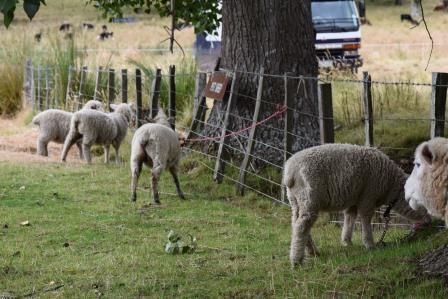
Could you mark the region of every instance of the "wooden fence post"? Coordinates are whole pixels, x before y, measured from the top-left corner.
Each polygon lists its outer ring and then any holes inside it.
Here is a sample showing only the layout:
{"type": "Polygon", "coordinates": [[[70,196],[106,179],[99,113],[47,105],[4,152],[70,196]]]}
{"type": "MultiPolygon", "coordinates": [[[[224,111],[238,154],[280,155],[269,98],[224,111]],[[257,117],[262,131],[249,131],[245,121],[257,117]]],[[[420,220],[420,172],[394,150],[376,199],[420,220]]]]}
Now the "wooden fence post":
{"type": "Polygon", "coordinates": [[[31,100],[33,108],[33,111],[36,107],[36,99],[35,82],[34,66],[31,62],[31,67],[30,78],[31,82],[30,83],[30,90],[31,100]]]}
{"type": "Polygon", "coordinates": [[[432,75],[432,91],[431,98],[430,117],[431,121],[430,130],[430,138],[440,137],[444,137],[444,127],[445,121],[446,101],[447,93],[448,77],[448,73],[438,73],[434,72],[432,75]]]}
{"type": "Polygon", "coordinates": [[[141,70],[137,68],[135,72],[136,80],[136,117],[137,127],[140,127],[142,123],[142,77],[141,70]]]}
{"type": "Polygon", "coordinates": [[[115,70],[113,69],[109,69],[108,76],[108,102],[109,110],[112,111],[110,107],[111,104],[115,102],[115,70]]]}
{"type": "Polygon", "coordinates": [[[169,68],[169,95],[168,114],[171,126],[172,129],[175,130],[176,116],[176,96],[175,75],[175,65],[170,65],[169,68]]]}
{"type": "Polygon", "coordinates": [[[65,98],[65,103],[69,103],[68,102],[70,98],[71,89],[72,81],[72,66],[69,66],[68,73],[68,77],[66,93],[65,98]]]}
{"type": "Polygon", "coordinates": [[[45,96],[46,108],[47,110],[50,109],[50,92],[49,75],[49,69],[48,66],[45,70],[45,96]]]}
{"type": "Polygon", "coordinates": [[[42,72],[41,65],[38,65],[38,69],[37,80],[38,80],[37,85],[38,106],[38,111],[43,111],[43,106],[42,89],[42,72]]]}
{"type": "Polygon", "coordinates": [[[33,67],[32,62],[31,60],[27,60],[25,66],[24,73],[23,88],[23,92],[27,103],[30,104],[32,103],[32,77],[33,67]]]}
{"type": "Polygon", "coordinates": [[[206,77],[207,77],[206,73],[199,73],[196,75],[195,94],[194,100],[193,119],[188,134],[186,137],[187,140],[191,138],[195,135],[197,135],[196,131],[199,125],[199,121],[205,109],[206,101],[204,94],[204,90],[206,86],[206,77]]]}
{"type": "MultiPolygon", "coordinates": [[[[284,104],[286,108],[285,114],[284,133],[284,158],[283,156],[284,164],[288,160],[292,153],[292,148],[294,137],[290,134],[293,130],[294,114],[293,112],[295,87],[292,80],[288,78],[294,75],[294,73],[285,73],[284,78],[284,89],[285,89],[284,93],[285,95],[284,100],[284,104]]],[[[286,193],[286,186],[282,186],[281,197],[282,201],[287,202],[286,193]]]]}
{"type": "Polygon", "coordinates": [[[127,69],[122,69],[121,72],[121,81],[122,79],[121,91],[122,103],[127,103],[128,101],[128,84],[127,69]]]}
{"type": "Polygon", "coordinates": [[[155,118],[157,114],[158,110],[158,102],[160,94],[160,88],[162,76],[161,75],[161,69],[157,67],[156,71],[156,75],[152,82],[151,90],[150,109],[150,116],[151,118],[155,118]]]}
{"type": "Polygon", "coordinates": [[[97,68],[96,72],[95,87],[94,91],[93,100],[98,100],[98,95],[101,82],[101,78],[102,74],[101,75],[103,68],[101,66],[97,68]]]}
{"type": "Polygon", "coordinates": [[[236,85],[239,77],[237,74],[236,70],[234,71],[230,89],[230,93],[228,97],[226,111],[225,115],[221,134],[215,167],[214,169],[213,180],[219,184],[222,183],[225,169],[225,164],[224,160],[229,160],[227,148],[226,150],[225,147],[227,143],[230,138],[225,136],[227,133],[227,129],[229,122],[230,111],[231,111],[233,106],[234,100],[234,94],[237,93],[237,89],[236,85]]]}
{"type": "Polygon", "coordinates": [[[81,72],[80,83],[78,101],[77,105],[77,110],[81,109],[84,103],[84,99],[86,86],[87,74],[88,70],[87,66],[83,66],[81,72]]]}
{"type": "Polygon", "coordinates": [[[319,83],[318,88],[318,98],[319,114],[319,118],[320,136],[321,144],[330,143],[334,143],[334,124],[333,115],[332,94],[332,90],[331,83],[319,83]]]}
{"type": "Polygon", "coordinates": [[[264,68],[265,67],[261,67],[259,77],[258,87],[256,100],[254,112],[252,122],[252,127],[250,131],[245,154],[244,158],[242,162],[239,174],[239,178],[237,186],[237,191],[239,195],[244,196],[244,187],[247,168],[251,159],[252,149],[257,128],[256,124],[258,120],[259,112],[261,104],[262,90],[263,86],[264,68]]]}
{"type": "Polygon", "coordinates": [[[374,131],[373,122],[373,107],[372,103],[371,84],[371,77],[368,72],[363,72],[363,95],[362,97],[364,109],[364,113],[365,135],[365,145],[372,147],[374,146],[374,139],[373,135],[374,131]]]}

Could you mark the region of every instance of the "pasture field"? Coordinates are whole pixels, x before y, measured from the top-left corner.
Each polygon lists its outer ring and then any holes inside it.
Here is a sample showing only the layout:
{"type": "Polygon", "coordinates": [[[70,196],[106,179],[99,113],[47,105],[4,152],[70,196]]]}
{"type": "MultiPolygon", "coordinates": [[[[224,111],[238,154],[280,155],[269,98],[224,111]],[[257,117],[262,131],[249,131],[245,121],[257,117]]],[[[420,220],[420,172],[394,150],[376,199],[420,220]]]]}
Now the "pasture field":
{"type": "MultiPolygon", "coordinates": [[[[129,203],[129,163],[103,165],[98,158],[91,167],[74,162],[67,164],[49,163],[0,162],[0,284],[0,296],[47,298],[133,298],[214,298],[221,297],[244,298],[347,298],[355,297],[394,298],[444,298],[447,294],[442,281],[425,278],[415,273],[415,262],[418,256],[443,244],[447,237],[446,231],[410,242],[401,241],[408,231],[401,229],[391,229],[386,238],[388,247],[367,251],[362,247],[358,227],[355,234],[354,247],[343,248],[339,242],[340,228],[327,222],[324,214],[313,229],[314,238],[321,252],[321,257],[308,259],[305,266],[297,270],[291,270],[289,262],[290,212],[287,207],[274,204],[249,192],[245,197],[234,196],[234,186],[226,182],[219,186],[212,182],[210,172],[203,164],[213,164],[191,153],[182,160],[180,181],[189,200],[182,201],[173,195],[175,190],[168,173],[164,173],[160,187],[162,206],[156,207],[149,204],[149,172],[144,170],[140,182],[139,198],[136,204],[129,203]],[[189,233],[198,239],[198,247],[195,253],[177,255],[165,253],[164,248],[169,230],[174,230],[188,238],[189,233]],[[29,221],[30,226],[21,226],[22,221],[29,221]]],[[[377,229],[376,240],[380,233],[377,229]]]]}
{"type": "MultiPolygon", "coordinates": [[[[205,165],[213,167],[214,162],[187,152],[181,164],[180,179],[187,201],[178,200],[169,173],[163,173],[160,186],[162,206],[150,205],[150,175],[146,168],[141,175],[138,203],[130,203],[129,137],[123,146],[124,163],[104,165],[98,156],[91,167],[80,163],[72,157],[67,165],[57,162],[59,147],[51,148],[52,159],[34,156],[35,132],[28,127],[32,113],[21,112],[16,119],[0,119],[0,298],[250,298],[444,298],[448,296],[446,282],[420,275],[415,264],[421,255],[446,243],[448,232],[426,232],[413,242],[403,240],[409,231],[403,228],[390,228],[386,238],[387,246],[367,252],[361,244],[360,229],[356,229],[353,248],[342,247],[339,241],[341,228],[329,222],[325,213],[313,228],[313,236],[321,253],[319,257],[307,259],[305,266],[293,271],[289,265],[290,211],[287,206],[279,205],[248,191],[245,197],[235,196],[234,185],[227,181],[220,185],[213,183],[211,173],[205,165]],[[198,247],[194,253],[175,255],[167,254],[164,249],[169,230],[177,231],[188,241],[190,235],[197,238],[198,247]],[[20,225],[27,220],[30,226],[20,225]]],[[[170,21],[151,15],[136,15],[139,22],[128,24],[108,24],[92,6],[83,6],[84,0],[47,0],[48,6],[41,9],[30,24],[19,7],[16,21],[8,30],[0,26],[0,107],[17,113],[13,105],[20,107],[21,99],[23,64],[30,56],[37,63],[62,65],[70,60],[59,59],[67,42],[57,28],[64,20],[75,25],[74,47],[83,54],[72,58],[72,62],[88,64],[91,68],[108,65],[115,68],[135,68],[135,62],[149,70],[157,66],[166,70],[171,63],[189,65],[189,58],[183,58],[180,52],[145,51],[149,48],[167,48],[167,44],[159,44],[167,36],[161,25],[168,25],[170,21]],[[114,39],[102,42],[95,38],[104,23],[114,34],[114,39]],[[94,23],[95,31],[82,31],[80,25],[84,22],[94,23]],[[43,33],[42,43],[33,42],[34,33],[43,33]]],[[[436,44],[428,71],[424,71],[430,48],[423,24],[414,29],[399,20],[400,13],[409,13],[409,0],[400,7],[395,7],[392,0],[368,1],[367,16],[373,26],[362,26],[364,69],[370,71],[374,80],[430,82],[431,71],[448,71],[446,51],[448,14],[432,11],[438,0],[423,1],[429,28],[436,44]]],[[[375,117],[375,144],[395,159],[410,158],[415,145],[428,137],[430,87],[385,86],[373,85],[373,94],[375,117]]],[[[362,113],[360,100],[361,84],[339,83],[333,85],[337,142],[363,143],[362,113]]],[[[194,41],[194,31],[190,28],[177,33],[176,38],[187,50],[194,41]]],[[[354,75],[335,73],[335,78],[360,78],[360,74],[354,75]]],[[[254,180],[250,183],[269,192],[263,181],[254,180]]],[[[192,81],[179,90],[191,94],[192,81]]],[[[192,102],[185,101],[183,114],[187,114],[192,102]]],[[[376,226],[375,239],[381,234],[381,227],[376,226]]]]}

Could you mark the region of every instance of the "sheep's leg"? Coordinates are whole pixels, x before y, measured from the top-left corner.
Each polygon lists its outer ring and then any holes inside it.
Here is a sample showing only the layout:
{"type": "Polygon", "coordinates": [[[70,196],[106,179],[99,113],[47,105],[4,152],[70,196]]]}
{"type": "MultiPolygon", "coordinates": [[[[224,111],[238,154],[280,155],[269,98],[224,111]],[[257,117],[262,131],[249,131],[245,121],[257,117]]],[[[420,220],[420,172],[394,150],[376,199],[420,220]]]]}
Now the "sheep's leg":
{"type": "Polygon", "coordinates": [[[61,156],[61,161],[65,162],[68,152],[73,145],[83,136],[78,133],[74,132],[75,133],[70,132],[68,136],[66,138],[61,156]]]}
{"type": "Polygon", "coordinates": [[[345,246],[351,246],[352,244],[352,237],[355,223],[357,214],[357,208],[358,207],[354,206],[344,211],[344,222],[341,237],[341,241],[344,247],[345,246]]]}
{"type": "Polygon", "coordinates": [[[37,153],[42,156],[48,156],[48,151],[47,147],[50,140],[49,140],[43,136],[39,136],[37,144],[37,153]]]}
{"type": "Polygon", "coordinates": [[[131,188],[131,196],[130,200],[134,202],[137,200],[137,190],[138,180],[141,172],[142,166],[142,160],[140,159],[133,159],[131,162],[131,171],[132,175],[131,188]]]}
{"type": "Polygon", "coordinates": [[[114,147],[116,156],[115,159],[116,164],[120,164],[121,161],[119,152],[120,144],[114,144],[113,147],[114,147]]]}
{"type": "Polygon", "coordinates": [[[312,238],[310,233],[306,246],[307,251],[310,256],[317,256],[319,255],[319,251],[318,251],[312,238]]]}
{"type": "Polygon", "coordinates": [[[158,190],[158,183],[160,175],[160,171],[159,172],[158,168],[152,170],[152,190],[153,202],[156,204],[160,204],[160,200],[158,190]]]}
{"type": "Polygon", "coordinates": [[[91,145],[89,144],[87,144],[83,143],[82,146],[83,153],[85,160],[88,163],[86,164],[91,164],[91,154],[90,149],[91,145]]]}
{"type": "Polygon", "coordinates": [[[290,257],[291,263],[293,267],[303,263],[304,258],[305,254],[305,248],[310,239],[310,231],[312,226],[316,220],[318,215],[318,212],[300,210],[299,215],[296,221],[292,225],[292,235],[290,257]]]}
{"type": "Polygon", "coordinates": [[[104,163],[107,163],[105,164],[109,163],[109,159],[110,145],[108,144],[104,145],[103,144],[104,154],[104,163]]]}
{"type": "Polygon", "coordinates": [[[364,246],[368,249],[372,249],[374,246],[374,241],[371,223],[371,218],[372,220],[373,213],[366,213],[368,214],[364,214],[360,215],[361,224],[362,232],[362,239],[364,246]]]}
{"type": "Polygon", "coordinates": [[[179,178],[178,180],[177,171],[177,167],[171,167],[169,170],[173,178],[176,188],[177,193],[178,195],[181,199],[185,199],[185,197],[180,187],[179,178]]]}
{"type": "Polygon", "coordinates": [[[79,152],[79,156],[82,161],[84,157],[83,155],[82,146],[82,141],[81,143],[80,141],[75,144],[77,145],[79,152]]]}

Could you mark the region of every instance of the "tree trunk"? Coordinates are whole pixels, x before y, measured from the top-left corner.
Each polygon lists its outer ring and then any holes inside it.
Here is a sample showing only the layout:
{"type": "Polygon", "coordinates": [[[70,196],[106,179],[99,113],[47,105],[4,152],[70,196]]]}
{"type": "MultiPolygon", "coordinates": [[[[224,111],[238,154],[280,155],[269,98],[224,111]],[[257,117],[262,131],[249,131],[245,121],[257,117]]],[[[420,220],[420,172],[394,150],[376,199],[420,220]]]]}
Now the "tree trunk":
{"type": "MultiPolygon", "coordinates": [[[[318,70],[315,52],[315,33],[312,25],[310,0],[301,1],[293,0],[261,0],[257,1],[239,0],[224,0],[222,7],[222,21],[223,25],[221,57],[221,68],[232,70],[236,67],[240,73],[240,79],[238,83],[238,97],[234,99],[236,103],[233,107],[229,124],[229,130],[236,131],[250,126],[254,110],[258,79],[257,73],[263,65],[265,69],[262,98],[259,120],[264,119],[276,111],[284,102],[284,73],[289,72],[297,76],[316,77],[318,70]]],[[[302,80],[294,79],[295,93],[294,107],[288,107],[297,111],[294,114],[294,129],[291,133],[295,135],[293,145],[293,152],[319,143],[319,135],[317,97],[317,80],[306,78],[302,80]]],[[[284,122],[282,118],[275,118],[258,128],[253,154],[281,165],[283,155],[281,151],[272,148],[283,149],[283,126],[284,122]]],[[[216,101],[208,121],[209,125],[205,127],[204,134],[208,136],[218,136],[225,111],[226,102],[216,101]]],[[[230,145],[242,151],[247,143],[248,130],[238,138],[231,138],[230,145]]]]}

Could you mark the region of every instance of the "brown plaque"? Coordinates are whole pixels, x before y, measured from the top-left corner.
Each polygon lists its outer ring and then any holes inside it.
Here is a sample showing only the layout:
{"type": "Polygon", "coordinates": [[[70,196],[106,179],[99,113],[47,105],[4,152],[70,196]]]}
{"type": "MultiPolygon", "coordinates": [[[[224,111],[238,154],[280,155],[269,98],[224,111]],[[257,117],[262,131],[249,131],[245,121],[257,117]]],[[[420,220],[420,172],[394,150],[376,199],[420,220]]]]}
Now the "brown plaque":
{"type": "Polygon", "coordinates": [[[211,76],[206,86],[204,95],[206,96],[204,97],[212,98],[218,100],[223,100],[230,78],[223,72],[214,72],[211,76]]]}

